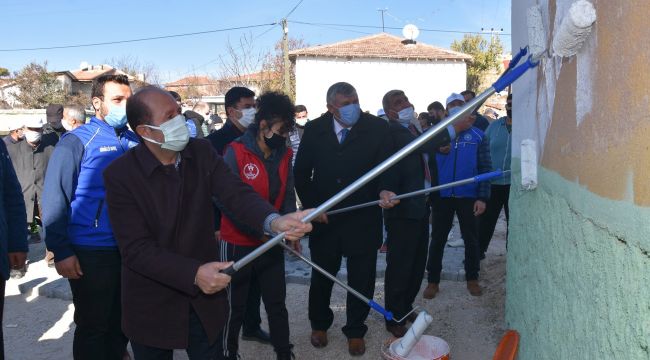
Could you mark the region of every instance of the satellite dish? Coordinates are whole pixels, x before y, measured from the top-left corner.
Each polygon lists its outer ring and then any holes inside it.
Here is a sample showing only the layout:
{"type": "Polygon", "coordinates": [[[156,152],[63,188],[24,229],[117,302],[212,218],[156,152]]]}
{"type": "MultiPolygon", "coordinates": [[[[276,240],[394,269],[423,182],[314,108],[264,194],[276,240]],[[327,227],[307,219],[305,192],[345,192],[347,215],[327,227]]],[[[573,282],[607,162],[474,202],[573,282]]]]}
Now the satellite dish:
{"type": "Polygon", "coordinates": [[[405,38],[409,40],[415,40],[419,35],[419,29],[413,24],[408,24],[403,28],[402,33],[405,38]]]}
{"type": "Polygon", "coordinates": [[[89,63],[85,61],[82,61],[80,64],[80,69],[84,69],[89,67],[89,63]]]}

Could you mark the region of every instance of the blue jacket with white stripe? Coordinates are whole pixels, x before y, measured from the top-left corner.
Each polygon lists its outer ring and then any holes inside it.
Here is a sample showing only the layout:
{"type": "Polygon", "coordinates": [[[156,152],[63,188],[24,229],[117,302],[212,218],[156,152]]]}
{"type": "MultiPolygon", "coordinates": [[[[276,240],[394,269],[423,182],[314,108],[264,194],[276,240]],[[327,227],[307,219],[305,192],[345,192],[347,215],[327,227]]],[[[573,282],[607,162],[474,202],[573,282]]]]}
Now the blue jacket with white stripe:
{"type": "Polygon", "coordinates": [[[110,224],[104,199],[105,192],[102,174],[105,168],[114,160],[139,143],[136,135],[125,127],[119,129],[115,129],[103,121],[93,117],[89,123],[65,134],[58,143],[50,159],[45,179],[42,204],[45,239],[48,249],[54,252],[55,261],[60,261],[74,254],[73,246],[95,249],[112,249],[117,247],[110,224]]]}
{"type": "MultiPolygon", "coordinates": [[[[451,151],[447,154],[436,153],[439,184],[444,184],[473,177],[477,175],[491,171],[491,163],[489,143],[487,138],[481,130],[475,127],[471,128],[462,132],[456,136],[455,140],[451,142],[451,151]]],[[[474,182],[469,184],[446,189],[440,191],[440,196],[444,198],[454,197],[463,198],[473,198],[487,201],[490,197],[490,181],[483,181],[478,183],[474,182]]]]}

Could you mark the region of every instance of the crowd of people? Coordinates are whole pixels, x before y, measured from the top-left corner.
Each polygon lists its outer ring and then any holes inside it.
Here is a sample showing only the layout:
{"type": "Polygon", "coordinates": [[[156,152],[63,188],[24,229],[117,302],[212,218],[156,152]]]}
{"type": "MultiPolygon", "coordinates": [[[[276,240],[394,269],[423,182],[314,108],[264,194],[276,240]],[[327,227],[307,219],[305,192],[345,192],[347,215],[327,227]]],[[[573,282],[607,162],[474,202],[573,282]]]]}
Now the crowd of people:
{"type": "MultiPolygon", "coordinates": [[[[135,359],[173,359],[173,349],[185,349],[191,359],[239,359],[239,338],[270,343],[279,359],[292,359],[282,247],[274,247],[231,276],[221,272],[281,231],[294,250],[301,252],[300,239],[308,235],[312,260],[334,276],[346,259],[348,285],[370,299],[375,289],[377,255],[383,242],[386,248],[385,306],[398,320],[411,312],[426,272],[428,283],[421,296],[432,300],[439,291],[442,257],[454,216],[458,217],[465,248],[465,267],[468,293],[480,297],[479,269],[503,207],[508,218],[509,173],[492,180],[455,187],[425,196],[394,200],[398,195],[496,170],[509,170],[511,146],[511,95],[506,106],[507,116],[490,122],[476,111],[446,127],[430,141],[338,204],[338,208],[378,200],[380,205],[314,219],[313,224],[300,222],[308,213],[446,117],[457,113],[475,94],[470,91],[450,94],[445,104],[435,101],[417,116],[404,90],[391,90],[384,95],[378,117],[361,110],[356,89],[345,81],[333,84],[324,95],[327,111],[311,121],[306,106],[294,104],[287,95],[273,91],[258,95],[246,87],[234,87],[225,94],[225,119],[217,130],[209,106],[200,102],[183,112],[181,96],[150,85],[133,94],[127,76],[105,74],[94,81],[92,91],[93,115],[87,123],[83,107],[52,105],[46,110],[47,124],[38,118],[13,125],[0,146],[0,202],[1,269],[4,280],[24,276],[28,241],[40,241],[30,229],[41,223],[47,250],[46,259],[70,284],[75,308],[74,359],[126,359],[130,342],[135,359]],[[261,329],[260,305],[264,302],[270,331],[261,329]]],[[[318,272],[312,272],[306,308],[312,330],[310,341],[315,348],[326,347],[334,316],[330,306],[333,282],[318,272]]],[[[369,305],[348,294],[344,331],[351,356],[364,355],[369,305]]],[[[386,331],[401,338],[417,313],[402,322],[386,321],[386,331]]]]}

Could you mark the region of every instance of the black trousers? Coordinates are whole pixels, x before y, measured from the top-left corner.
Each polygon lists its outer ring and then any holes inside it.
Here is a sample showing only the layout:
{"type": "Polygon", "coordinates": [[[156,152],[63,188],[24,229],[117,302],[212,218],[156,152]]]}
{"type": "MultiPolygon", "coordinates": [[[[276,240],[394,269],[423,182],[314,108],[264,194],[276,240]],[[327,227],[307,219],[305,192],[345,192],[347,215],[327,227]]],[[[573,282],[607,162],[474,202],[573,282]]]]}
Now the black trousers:
{"type": "MultiPolygon", "coordinates": [[[[190,305],[189,328],[189,337],[188,346],[186,352],[190,360],[212,360],[217,358],[217,344],[219,341],[210,344],[207,335],[199,318],[192,307],[190,305]]],[[[173,360],[173,349],[162,349],[131,342],[131,346],[134,354],[135,360],[173,360]]]]}
{"type": "Polygon", "coordinates": [[[248,334],[256,332],[261,326],[261,317],[260,313],[261,297],[261,290],[258,278],[255,272],[251,272],[251,276],[245,310],[243,317],[242,330],[243,333],[248,334]]]}
{"type": "Polygon", "coordinates": [[[75,360],[81,360],[112,359],[121,360],[125,352],[126,346],[128,341],[121,329],[121,290],[120,286],[121,266],[121,259],[118,250],[91,250],[75,248],[75,253],[79,261],[83,275],[78,279],[69,281],[72,292],[75,309],[74,320],[76,326],[73,343],[73,355],[75,360]]]}
{"type": "Polygon", "coordinates": [[[439,283],[443,256],[448,234],[452,227],[453,223],[454,213],[458,218],[461,232],[465,245],[465,264],[466,280],[477,280],[479,275],[480,252],[478,241],[478,221],[473,213],[473,207],[476,199],[470,198],[442,198],[434,203],[434,224],[432,234],[432,239],[429,249],[429,257],[427,265],[428,279],[429,283],[439,283]]]}
{"type": "MultiPolygon", "coordinates": [[[[293,346],[289,341],[289,327],[288,314],[285,303],[286,293],[284,254],[281,247],[277,246],[263,254],[251,263],[241,269],[234,274],[230,284],[226,289],[230,304],[230,314],[225,328],[217,341],[217,359],[234,356],[238,350],[238,339],[246,307],[250,281],[253,273],[257,277],[268,318],[271,342],[276,352],[283,352],[290,351],[293,346]]],[[[237,246],[220,240],[220,253],[221,261],[237,261],[253,251],[256,247],[237,246]]]]}
{"type": "MultiPolygon", "coordinates": [[[[426,217],[418,220],[414,219],[392,218],[386,219],[386,226],[388,234],[387,246],[388,250],[386,259],[387,263],[385,278],[385,308],[392,312],[395,318],[400,319],[412,310],[412,305],[421,287],[426,263],[428,240],[428,222],[429,218],[428,213],[426,217]]],[[[393,320],[390,324],[396,324],[393,320]]]]}
{"type": "MultiPolygon", "coordinates": [[[[316,271],[312,271],[311,282],[309,292],[309,300],[308,311],[312,330],[327,331],[333,322],[334,315],[330,307],[331,294],[334,283],[330,280],[316,271]]],[[[368,298],[373,297],[375,287],[377,250],[358,254],[347,254],[347,284],[368,298]]],[[[311,260],[331,274],[336,275],[340,269],[343,255],[341,248],[337,245],[341,240],[334,236],[313,238],[310,239],[311,260]],[[321,243],[314,247],[314,241],[321,243]]],[[[363,338],[368,329],[365,322],[370,310],[369,306],[351,294],[347,294],[346,307],[346,324],[342,329],[347,338],[363,338]]]]}
{"type": "Polygon", "coordinates": [[[0,276],[0,298],[1,296],[0,303],[0,360],[4,360],[4,343],[3,330],[4,326],[2,326],[3,318],[4,303],[5,293],[5,289],[6,281],[2,278],[0,276]]]}
{"type": "Polygon", "coordinates": [[[509,199],[510,185],[491,185],[491,196],[489,201],[488,201],[485,213],[480,216],[479,221],[479,242],[481,254],[485,254],[488,248],[495,229],[496,224],[502,208],[504,209],[507,223],[509,222],[509,199]]]}

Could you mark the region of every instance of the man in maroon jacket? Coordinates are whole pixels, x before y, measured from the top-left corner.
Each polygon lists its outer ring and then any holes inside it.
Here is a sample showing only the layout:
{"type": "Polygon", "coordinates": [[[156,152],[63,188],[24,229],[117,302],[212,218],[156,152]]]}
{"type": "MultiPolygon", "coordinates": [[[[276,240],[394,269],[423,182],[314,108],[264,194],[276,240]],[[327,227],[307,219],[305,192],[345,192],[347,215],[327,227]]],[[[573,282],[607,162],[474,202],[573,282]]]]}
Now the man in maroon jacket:
{"type": "Polygon", "coordinates": [[[211,195],[217,196],[224,207],[261,235],[287,231],[286,239],[295,241],[311,230],[311,224],[303,224],[298,220],[307,215],[307,211],[280,216],[273,207],[233,173],[207,141],[191,139],[178,105],[168,93],[155,87],[146,87],[130,98],[126,109],[129,124],[143,141],[111,164],[104,173],[105,187],[110,219],[122,258],[122,325],[124,332],[131,341],[135,359],[172,359],[172,349],[186,349],[190,359],[220,358],[221,354],[216,354],[216,339],[224,325],[228,309],[227,295],[220,291],[229,283],[230,277],[218,272],[230,264],[218,262],[219,256],[213,233],[211,195]]]}

